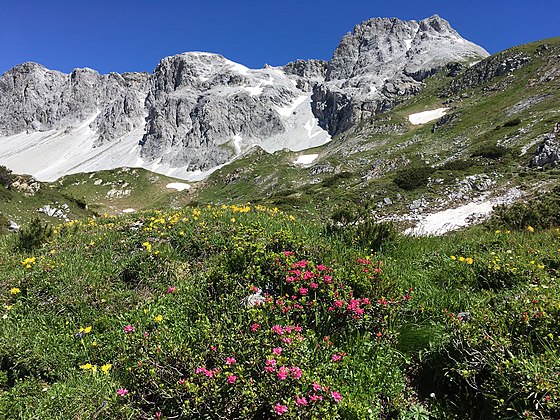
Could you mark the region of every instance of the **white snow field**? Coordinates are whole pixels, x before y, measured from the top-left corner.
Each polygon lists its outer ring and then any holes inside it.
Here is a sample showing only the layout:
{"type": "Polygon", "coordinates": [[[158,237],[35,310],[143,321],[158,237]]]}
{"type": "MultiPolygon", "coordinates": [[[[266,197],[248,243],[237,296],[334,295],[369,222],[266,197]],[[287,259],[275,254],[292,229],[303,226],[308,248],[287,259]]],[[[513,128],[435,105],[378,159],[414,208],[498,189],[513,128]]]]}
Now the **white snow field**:
{"type": "Polygon", "coordinates": [[[405,230],[405,234],[416,236],[443,235],[448,232],[462,228],[471,225],[473,220],[485,219],[491,214],[493,207],[499,204],[508,204],[522,196],[522,192],[515,188],[513,188],[501,196],[493,198],[486,198],[482,197],[479,201],[470,203],[457,207],[430,214],[425,216],[417,223],[415,227],[405,230]]]}
{"type": "Polygon", "coordinates": [[[175,182],[177,183],[168,183],[166,186],[167,189],[174,189],[178,191],[182,191],[187,190],[191,188],[191,185],[185,183],[181,183],[175,182]]]}
{"type": "Polygon", "coordinates": [[[318,156],[318,154],[308,154],[306,155],[301,155],[292,163],[296,164],[303,165],[308,165],[312,163],[318,156]]]}
{"type": "Polygon", "coordinates": [[[436,120],[440,118],[446,114],[446,111],[450,108],[438,108],[438,109],[420,112],[419,113],[411,114],[408,117],[410,123],[414,125],[418,125],[427,123],[436,120]]]}

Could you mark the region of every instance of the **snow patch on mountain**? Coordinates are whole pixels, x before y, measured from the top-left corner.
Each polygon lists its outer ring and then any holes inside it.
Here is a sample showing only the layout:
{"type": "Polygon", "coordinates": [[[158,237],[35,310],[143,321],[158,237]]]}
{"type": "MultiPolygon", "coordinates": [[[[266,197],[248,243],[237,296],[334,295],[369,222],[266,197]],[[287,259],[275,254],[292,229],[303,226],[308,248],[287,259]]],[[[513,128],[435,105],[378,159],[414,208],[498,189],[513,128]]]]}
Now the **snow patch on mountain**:
{"type": "Polygon", "coordinates": [[[167,189],[174,189],[180,192],[191,188],[191,185],[189,184],[176,182],[174,183],[168,183],[166,186],[167,189]]]}
{"type": "Polygon", "coordinates": [[[317,159],[318,155],[319,154],[308,154],[306,155],[300,155],[293,163],[297,165],[308,165],[310,164],[317,159]]]}
{"type": "Polygon", "coordinates": [[[449,108],[438,108],[438,109],[420,112],[418,113],[410,114],[408,117],[409,122],[414,125],[419,125],[423,124],[439,119],[444,116],[449,108]]]}

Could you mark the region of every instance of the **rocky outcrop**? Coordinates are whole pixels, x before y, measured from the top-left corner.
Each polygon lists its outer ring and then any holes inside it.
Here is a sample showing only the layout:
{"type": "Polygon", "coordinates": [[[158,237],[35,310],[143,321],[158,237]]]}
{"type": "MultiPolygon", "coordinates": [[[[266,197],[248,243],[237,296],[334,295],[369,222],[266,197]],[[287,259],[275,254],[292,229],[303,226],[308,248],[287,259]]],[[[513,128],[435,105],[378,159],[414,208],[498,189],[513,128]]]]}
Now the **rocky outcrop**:
{"type": "Polygon", "coordinates": [[[283,67],[283,71],[292,79],[296,81],[296,87],[301,90],[307,92],[311,92],[316,84],[324,81],[327,70],[327,62],[320,60],[298,60],[289,63],[283,67]]]}
{"type": "Polygon", "coordinates": [[[146,91],[147,74],[133,73],[101,75],[97,72],[88,68],[76,69],[70,74],[49,70],[38,64],[29,62],[17,66],[5,73],[0,79],[0,134],[5,135],[17,134],[24,131],[31,132],[54,130],[70,130],[86,122],[98,133],[97,145],[115,138],[129,131],[139,124],[143,124],[143,103],[146,91]]]}
{"type": "Polygon", "coordinates": [[[485,50],[464,39],[443,19],[436,15],[421,21],[402,21],[398,19],[371,19],[355,27],[353,32],[345,35],[328,64],[325,82],[316,85],[313,92],[313,110],[319,121],[320,125],[332,135],[339,134],[360,121],[387,110],[408,96],[418,93],[422,85],[423,80],[451,62],[473,61],[489,56],[485,50]]]}
{"type": "MultiPolygon", "coordinates": [[[[148,110],[147,129],[141,143],[142,147],[141,158],[174,167],[187,166],[191,170],[205,170],[223,163],[255,145],[274,150],[280,148],[265,140],[278,138],[291,132],[291,120],[297,119],[297,113],[306,114],[305,110],[298,110],[298,106],[307,99],[305,93],[294,85],[289,77],[279,69],[268,67],[256,71],[232,62],[217,54],[201,53],[187,53],[165,58],[156,68],[146,102],[148,110]]],[[[312,73],[303,70],[301,78],[310,78],[312,73]]],[[[313,117],[309,109],[305,121],[313,117]]],[[[296,142],[306,140],[294,138],[296,142]]]]}
{"type": "Polygon", "coordinates": [[[444,96],[449,96],[460,92],[470,87],[476,87],[484,84],[495,78],[508,74],[517,70],[528,64],[530,60],[529,56],[521,52],[507,51],[496,55],[489,59],[477,63],[468,69],[459,77],[451,82],[450,89],[444,96]]]}
{"type": "Polygon", "coordinates": [[[533,167],[543,167],[546,165],[552,165],[557,166],[560,162],[560,135],[555,133],[551,133],[543,136],[542,142],[536,150],[529,164],[533,167]]]}

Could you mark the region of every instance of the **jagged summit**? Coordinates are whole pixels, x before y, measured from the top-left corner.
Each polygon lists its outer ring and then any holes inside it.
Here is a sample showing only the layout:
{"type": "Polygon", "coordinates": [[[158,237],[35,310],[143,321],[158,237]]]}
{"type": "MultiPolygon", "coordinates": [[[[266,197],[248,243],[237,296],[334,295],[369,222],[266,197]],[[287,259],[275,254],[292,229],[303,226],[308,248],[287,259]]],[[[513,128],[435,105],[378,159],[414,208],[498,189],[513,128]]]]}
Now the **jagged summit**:
{"type": "Polygon", "coordinates": [[[158,172],[184,178],[197,177],[230,161],[256,145],[270,152],[281,149],[301,150],[323,144],[365,118],[388,109],[408,95],[416,94],[422,86],[421,81],[451,61],[471,61],[488,55],[483,49],[463,39],[444,19],[436,15],[420,21],[404,21],[394,18],[374,18],[357,25],[352,32],[344,36],[329,62],[318,60],[298,60],[281,67],[247,68],[218,54],[205,52],[188,52],[163,58],[152,73],[101,74],[91,69],[76,69],[69,74],[51,70],[35,63],[22,63],[0,76],[0,162],[19,172],[31,173],[40,179],[51,180],[68,173],[112,168],[116,166],[140,166],[158,172]]]}
{"type": "Polygon", "coordinates": [[[489,55],[484,49],[464,39],[441,17],[435,15],[420,21],[405,21],[394,18],[374,18],[357,25],[352,32],[344,36],[328,64],[324,83],[317,85],[314,94],[314,113],[319,119],[320,125],[332,135],[339,134],[361,120],[386,110],[407,96],[417,93],[421,86],[421,82],[449,62],[478,60],[489,55]]]}

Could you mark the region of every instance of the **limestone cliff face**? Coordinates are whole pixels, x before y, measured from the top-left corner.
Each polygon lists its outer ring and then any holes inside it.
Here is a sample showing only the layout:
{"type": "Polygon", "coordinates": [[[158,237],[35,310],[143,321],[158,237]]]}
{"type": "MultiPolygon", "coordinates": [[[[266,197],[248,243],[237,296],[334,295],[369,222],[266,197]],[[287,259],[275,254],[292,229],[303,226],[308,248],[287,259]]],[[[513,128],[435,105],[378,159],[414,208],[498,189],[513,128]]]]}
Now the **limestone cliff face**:
{"type": "Polygon", "coordinates": [[[270,152],[284,148],[299,150],[324,144],[333,135],[341,133],[363,119],[386,110],[405,97],[418,92],[424,79],[448,63],[477,60],[488,55],[483,49],[463,39],[441,18],[435,16],[418,22],[393,19],[371,19],[355,27],[353,32],[344,36],[329,62],[318,60],[298,60],[281,67],[252,70],[216,54],[193,52],[164,58],[152,74],[132,73],[102,75],[91,69],[77,69],[68,75],[33,63],[24,63],[13,68],[0,77],[0,164],[17,164],[18,170],[40,173],[45,178],[53,178],[73,171],[94,170],[119,165],[142,166],[155,171],[187,178],[190,172],[209,170],[227,162],[256,145],[270,152]],[[68,151],[64,159],[55,154],[56,162],[40,162],[46,151],[54,149],[68,151]],[[62,162],[69,159],[77,161],[72,165],[62,162]],[[25,159],[34,162],[26,167],[25,159]]]}
{"type": "Polygon", "coordinates": [[[58,130],[71,130],[96,114],[96,119],[90,123],[99,132],[98,144],[120,136],[143,122],[144,100],[147,91],[146,84],[150,76],[142,73],[126,73],[122,75],[114,73],[102,75],[91,69],[76,69],[70,74],[49,70],[37,63],[24,63],[13,68],[0,77],[0,134],[7,135],[23,132],[58,130]]]}
{"type": "Polygon", "coordinates": [[[484,49],[464,39],[443,19],[436,15],[420,21],[404,21],[397,19],[374,18],[356,26],[353,32],[345,35],[328,63],[325,81],[314,86],[313,103],[313,110],[319,121],[320,125],[332,135],[339,134],[361,120],[386,110],[406,97],[417,93],[421,87],[421,82],[448,63],[479,60],[489,55],[484,49]]]}

